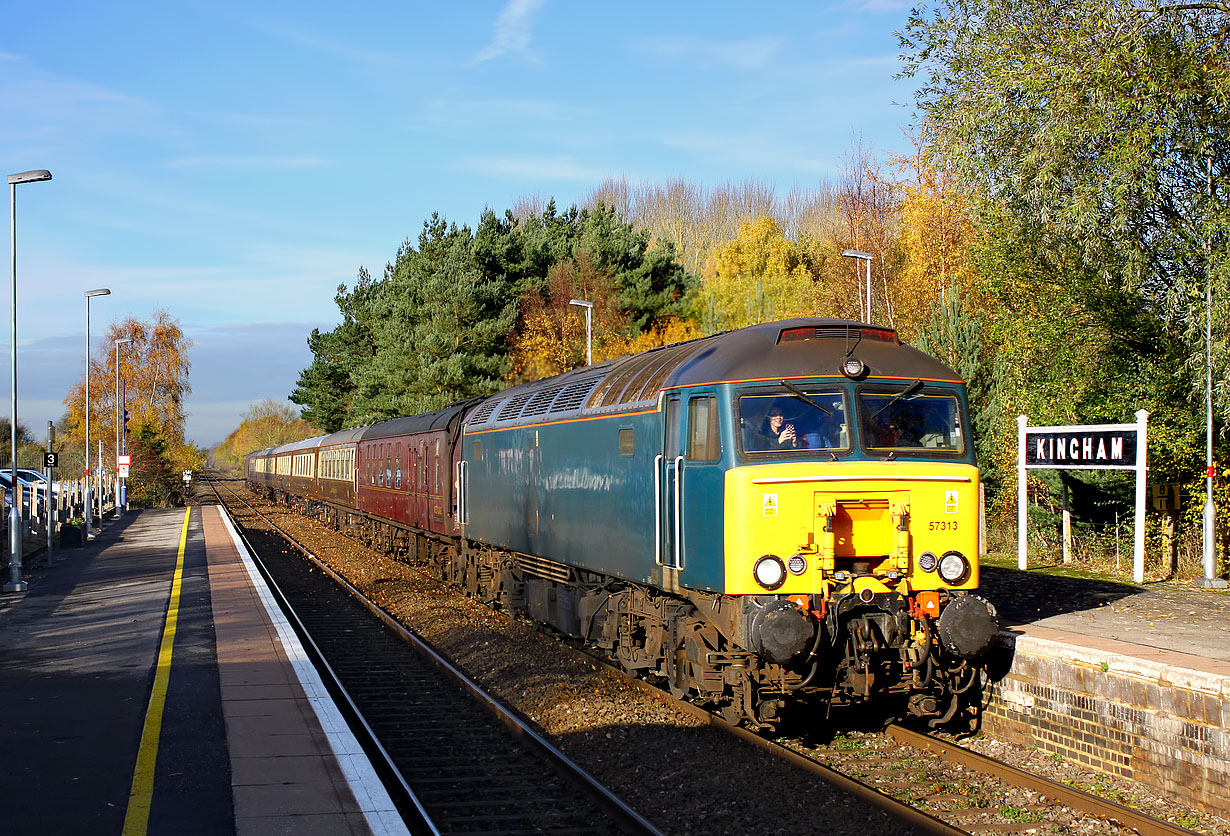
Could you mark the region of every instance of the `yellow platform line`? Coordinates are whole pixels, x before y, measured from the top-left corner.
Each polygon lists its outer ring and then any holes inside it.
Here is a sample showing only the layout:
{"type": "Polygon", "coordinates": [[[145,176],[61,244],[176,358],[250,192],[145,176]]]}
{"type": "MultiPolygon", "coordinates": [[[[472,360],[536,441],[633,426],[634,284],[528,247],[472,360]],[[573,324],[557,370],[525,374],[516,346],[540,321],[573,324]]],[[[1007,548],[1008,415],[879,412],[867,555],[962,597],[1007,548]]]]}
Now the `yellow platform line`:
{"type": "Polygon", "coordinates": [[[153,687],[146,714],[122,832],[124,836],[144,836],[147,830],[154,785],[155,767],[159,744],[162,721],[171,668],[172,654],[177,627],[185,550],[191,511],[190,506],[186,511],[182,527],[169,603],[158,656],[153,687]]]}

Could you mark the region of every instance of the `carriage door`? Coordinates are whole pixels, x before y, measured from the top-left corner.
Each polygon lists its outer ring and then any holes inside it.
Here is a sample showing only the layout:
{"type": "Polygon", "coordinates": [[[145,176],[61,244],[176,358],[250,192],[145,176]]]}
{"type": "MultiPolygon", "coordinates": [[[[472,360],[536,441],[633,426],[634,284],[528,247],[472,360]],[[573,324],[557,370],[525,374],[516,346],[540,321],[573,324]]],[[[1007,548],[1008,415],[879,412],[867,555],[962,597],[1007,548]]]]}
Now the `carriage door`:
{"type": "Polygon", "coordinates": [[[686,395],[670,397],[666,403],[663,454],[659,457],[658,482],[661,486],[658,497],[659,539],[658,562],[662,567],[664,589],[677,589],[678,573],[688,567],[689,555],[721,555],[724,543],[723,509],[724,475],[721,465],[720,419],[716,391],[689,391],[686,395]]]}
{"type": "Polygon", "coordinates": [[[667,397],[663,414],[663,451],[656,458],[655,486],[656,502],[655,524],[656,544],[656,562],[662,569],[662,586],[668,590],[678,588],[678,572],[682,567],[682,536],[680,512],[682,499],[680,478],[683,461],[683,450],[681,444],[682,399],[678,394],[667,397]]]}

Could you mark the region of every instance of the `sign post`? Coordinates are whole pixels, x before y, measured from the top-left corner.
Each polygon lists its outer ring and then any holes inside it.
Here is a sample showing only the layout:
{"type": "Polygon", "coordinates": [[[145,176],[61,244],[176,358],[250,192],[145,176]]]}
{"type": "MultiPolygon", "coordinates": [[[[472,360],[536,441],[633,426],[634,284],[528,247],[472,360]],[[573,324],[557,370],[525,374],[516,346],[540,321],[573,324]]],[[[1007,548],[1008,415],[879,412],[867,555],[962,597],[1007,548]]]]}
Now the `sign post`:
{"type": "Polygon", "coordinates": [[[1142,409],[1135,413],[1136,424],[1029,427],[1025,414],[1018,417],[1018,569],[1027,570],[1027,469],[1079,469],[1132,470],[1136,472],[1133,581],[1137,583],[1144,583],[1144,563],[1147,466],[1146,461],[1148,412],[1142,409]]]}

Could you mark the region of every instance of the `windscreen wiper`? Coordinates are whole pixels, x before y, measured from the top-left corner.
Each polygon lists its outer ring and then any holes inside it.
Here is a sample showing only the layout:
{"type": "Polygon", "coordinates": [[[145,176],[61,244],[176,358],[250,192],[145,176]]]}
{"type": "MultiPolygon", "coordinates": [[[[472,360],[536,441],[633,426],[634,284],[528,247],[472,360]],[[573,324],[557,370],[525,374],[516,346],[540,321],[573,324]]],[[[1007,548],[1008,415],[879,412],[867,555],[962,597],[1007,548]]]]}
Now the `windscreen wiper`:
{"type": "Polygon", "coordinates": [[[895,396],[875,413],[869,419],[874,419],[880,414],[898,402],[909,397],[922,388],[924,384],[921,379],[916,379],[903,390],[895,396]]]}
{"type": "Polygon", "coordinates": [[[781,380],[779,383],[797,397],[824,413],[831,416],[833,413],[829,411],[796,386],[785,380],[781,380]]]}

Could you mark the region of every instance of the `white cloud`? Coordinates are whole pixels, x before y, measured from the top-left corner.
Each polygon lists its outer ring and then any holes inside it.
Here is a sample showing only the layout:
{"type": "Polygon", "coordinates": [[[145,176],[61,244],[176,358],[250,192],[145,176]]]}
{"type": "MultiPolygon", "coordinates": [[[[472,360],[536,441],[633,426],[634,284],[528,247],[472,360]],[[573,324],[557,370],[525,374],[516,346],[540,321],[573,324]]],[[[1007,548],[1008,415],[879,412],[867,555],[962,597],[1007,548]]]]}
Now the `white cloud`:
{"type": "Polygon", "coordinates": [[[356,65],[367,66],[378,70],[387,71],[405,64],[406,58],[400,53],[373,49],[366,45],[360,45],[332,37],[325,37],[282,19],[263,17],[240,17],[236,20],[256,30],[298,47],[333,56],[356,65]]]}
{"type": "Polygon", "coordinates": [[[680,131],[661,136],[661,141],[665,146],[684,151],[691,155],[728,166],[738,166],[761,170],[780,167],[789,162],[789,168],[810,174],[817,173],[829,174],[835,170],[834,161],[818,157],[809,149],[783,143],[778,135],[724,132],[720,134],[703,131],[691,132],[680,131]]]}
{"type": "Polygon", "coordinates": [[[765,35],[735,40],[719,41],[702,39],[692,36],[662,36],[643,39],[640,43],[641,48],[649,54],[681,62],[688,61],[703,67],[725,67],[741,70],[759,69],[765,67],[780,50],[784,42],[782,37],[765,35]]]}
{"type": "Polygon", "coordinates": [[[509,54],[515,54],[534,62],[540,61],[529,47],[532,36],[533,15],[541,7],[543,0],[510,0],[494,23],[492,41],[475,55],[472,63],[481,63],[509,54]]]}
{"type": "Polygon", "coordinates": [[[543,156],[521,155],[482,155],[464,158],[460,163],[464,169],[480,174],[511,179],[566,181],[571,182],[597,182],[619,173],[614,169],[580,164],[570,155],[543,156]]]}

